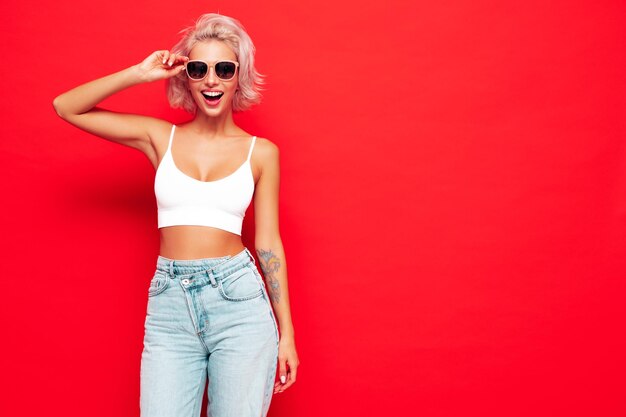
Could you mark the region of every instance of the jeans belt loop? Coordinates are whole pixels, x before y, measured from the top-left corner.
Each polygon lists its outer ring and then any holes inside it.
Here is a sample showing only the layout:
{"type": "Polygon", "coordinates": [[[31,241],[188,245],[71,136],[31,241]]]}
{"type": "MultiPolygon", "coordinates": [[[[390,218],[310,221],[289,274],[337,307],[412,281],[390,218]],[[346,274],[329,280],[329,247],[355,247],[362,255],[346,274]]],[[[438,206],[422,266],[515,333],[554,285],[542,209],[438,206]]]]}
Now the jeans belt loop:
{"type": "Polygon", "coordinates": [[[247,252],[251,259],[254,264],[256,264],[256,261],[250,250],[246,247],[245,248],[246,252],[247,252]]]}
{"type": "Polygon", "coordinates": [[[213,274],[211,269],[207,269],[206,271],[209,278],[211,282],[212,287],[217,287],[217,282],[213,274]]]}
{"type": "Polygon", "coordinates": [[[172,278],[174,277],[174,261],[172,260],[170,260],[169,265],[169,273],[172,278]]]}

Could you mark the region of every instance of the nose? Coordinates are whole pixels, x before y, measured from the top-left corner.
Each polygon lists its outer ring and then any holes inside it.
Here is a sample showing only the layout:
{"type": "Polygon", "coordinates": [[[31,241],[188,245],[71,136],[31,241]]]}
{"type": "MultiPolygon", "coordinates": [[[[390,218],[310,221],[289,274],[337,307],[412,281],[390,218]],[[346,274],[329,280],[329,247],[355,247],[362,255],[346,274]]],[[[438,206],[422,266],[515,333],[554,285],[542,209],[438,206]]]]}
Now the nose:
{"type": "Polygon", "coordinates": [[[219,79],[216,75],[214,67],[210,66],[208,72],[206,79],[209,85],[216,85],[218,82],[219,84],[219,79]]]}

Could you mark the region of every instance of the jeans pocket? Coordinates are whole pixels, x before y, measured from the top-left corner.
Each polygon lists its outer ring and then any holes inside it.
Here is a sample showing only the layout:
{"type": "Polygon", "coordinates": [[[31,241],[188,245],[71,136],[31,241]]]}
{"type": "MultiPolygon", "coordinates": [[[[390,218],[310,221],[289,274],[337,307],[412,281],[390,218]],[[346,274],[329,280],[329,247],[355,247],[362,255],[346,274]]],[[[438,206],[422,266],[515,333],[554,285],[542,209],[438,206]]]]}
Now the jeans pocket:
{"type": "Polygon", "coordinates": [[[148,292],[149,297],[155,296],[163,292],[169,286],[170,280],[168,276],[164,273],[160,271],[157,271],[151,280],[148,292]]]}
{"type": "Polygon", "coordinates": [[[218,281],[218,289],[221,297],[229,301],[241,301],[253,299],[259,297],[263,294],[263,290],[259,282],[250,268],[247,265],[240,268],[234,272],[218,281]]]}

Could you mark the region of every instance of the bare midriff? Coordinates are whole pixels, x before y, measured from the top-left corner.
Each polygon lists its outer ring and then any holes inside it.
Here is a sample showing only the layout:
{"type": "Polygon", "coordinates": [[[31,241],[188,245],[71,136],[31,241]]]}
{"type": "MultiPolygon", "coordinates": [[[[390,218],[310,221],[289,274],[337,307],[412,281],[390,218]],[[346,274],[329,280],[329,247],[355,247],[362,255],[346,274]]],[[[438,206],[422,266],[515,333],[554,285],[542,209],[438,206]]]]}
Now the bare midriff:
{"type": "Polygon", "coordinates": [[[204,226],[185,226],[173,226],[160,228],[160,255],[169,259],[182,260],[221,257],[229,255],[235,255],[245,249],[242,241],[241,236],[221,229],[204,226]]]}

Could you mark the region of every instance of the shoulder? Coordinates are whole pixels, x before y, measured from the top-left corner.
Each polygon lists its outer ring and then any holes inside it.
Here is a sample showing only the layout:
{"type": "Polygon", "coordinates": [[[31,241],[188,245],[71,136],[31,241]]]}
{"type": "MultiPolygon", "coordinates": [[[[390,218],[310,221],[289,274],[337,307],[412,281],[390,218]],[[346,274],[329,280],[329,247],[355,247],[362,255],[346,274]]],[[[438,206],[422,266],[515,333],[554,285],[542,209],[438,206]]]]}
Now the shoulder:
{"type": "Polygon", "coordinates": [[[277,145],[269,139],[260,137],[256,137],[255,145],[252,156],[253,164],[258,167],[258,174],[259,178],[265,176],[262,174],[266,173],[277,172],[279,169],[279,149],[277,145]]]}
{"type": "Polygon", "coordinates": [[[163,144],[163,141],[167,143],[174,124],[166,120],[150,117],[145,120],[145,125],[152,143],[154,147],[160,148],[163,144]]]}
{"type": "Polygon", "coordinates": [[[275,143],[268,139],[260,137],[256,137],[255,148],[255,153],[263,160],[274,158],[279,158],[279,147],[275,143]]]}
{"type": "Polygon", "coordinates": [[[164,132],[170,133],[168,132],[172,129],[173,123],[169,121],[162,119],[148,116],[144,116],[142,121],[144,122],[146,127],[149,131],[150,134],[160,135],[164,132]]]}

